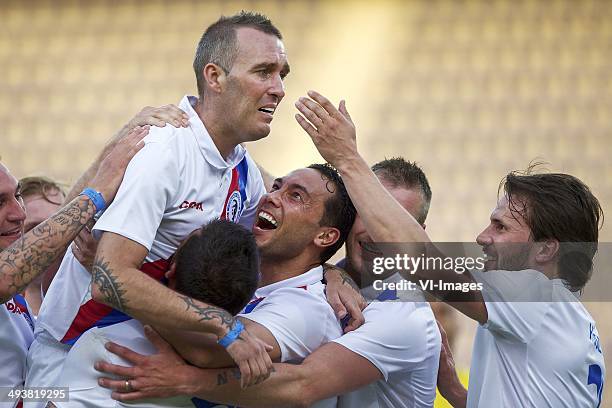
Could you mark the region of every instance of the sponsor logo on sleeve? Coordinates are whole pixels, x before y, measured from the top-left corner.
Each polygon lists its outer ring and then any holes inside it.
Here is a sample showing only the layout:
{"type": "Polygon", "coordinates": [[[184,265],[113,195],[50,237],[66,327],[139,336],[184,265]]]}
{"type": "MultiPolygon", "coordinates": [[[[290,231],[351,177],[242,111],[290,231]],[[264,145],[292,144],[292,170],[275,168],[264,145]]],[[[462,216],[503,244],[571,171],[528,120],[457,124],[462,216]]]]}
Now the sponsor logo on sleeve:
{"type": "Polygon", "coordinates": [[[185,200],[179,205],[179,209],[195,209],[200,211],[204,211],[201,202],[189,201],[185,200]]]}

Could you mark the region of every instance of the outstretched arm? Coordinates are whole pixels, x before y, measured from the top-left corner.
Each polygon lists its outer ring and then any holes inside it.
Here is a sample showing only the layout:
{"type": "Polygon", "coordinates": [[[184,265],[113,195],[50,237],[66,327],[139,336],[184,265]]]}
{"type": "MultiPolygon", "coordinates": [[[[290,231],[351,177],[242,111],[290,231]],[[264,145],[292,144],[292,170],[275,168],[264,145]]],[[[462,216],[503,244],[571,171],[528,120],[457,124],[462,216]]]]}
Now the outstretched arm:
{"type": "MultiPolygon", "coordinates": [[[[48,219],[34,228],[10,246],[0,254],[0,303],[4,303],[14,295],[20,292],[37,276],[48,268],[65,250],[69,244],[83,227],[96,214],[96,209],[93,203],[87,196],[79,195],[48,219]]],[[[142,139],[147,133],[146,128],[137,128],[119,142],[101,163],[96,175],[89,186],[100,193],[108,203],[113,199],[120,183],[127,165],[136,152],[142,148],[142,139]]]]}
{"type": "Polygon", "coordinates": [[[180,395],[193,396],[212,401],[249,407],[296,406],[308,406],[319,400],[342,394],[357,389],[382,378],[380,371],[368,360],[340,345],[332,342],[321,347],[304,360],[301,365],[285,364],[274,364],[274,372],[267,381],[246,389],[240,389],[240,372],[236,369],[202,369],[188,365],[176,354],[172,347],[151,330],[147,329],[146,334],[158,350],[158,354],[150,356],[143,356],[117,344],[109,343],[109,350],[132,363],[134,367],[123,367],[104,362],[98,362],[95,367],[102,372],[115,374],[130,379],[131,392],[125,393],[125,380],[115,380],[107,377],[100,380],[100,385],[114,390],[113,398],[122,401],[130,401],[146,398],[159,398],[180,395]]]}
{"type": "MultiPolygon", "coordinates": [[[[309,135],[322,156],[339,170],[351,198],[370,236],[377,242],[404,243],[414,243],[418,245],[419,254],[425,247],[429,251],[436,251],[427,234],[411,214],[400,205],[382,185],[358,152],[356,142],[356,130],[344,101],[341,101],[339,107],[335,108],[328,99],[316,92],[311,91],[307,94],[310,98],[302,97],[295,104],[300,113],[295,116],[299,124],[309,135]],[[376,202],[374,206],[371,197],[376,197],[376,202]]],[[[472,301],[452,303],[455,308],[481,323],[487,322],[487,310],[480,291],[474,291],[469,294],[472,301]]],[[[447,281],[473,282],[468,273],[461,275],[444,269],[436,270],[418,271],[406,279],[439,279],[447,281]]],[[[434,296],[444,296],[444,293],[433,292],[434,296]]]]}
{"type": "MultiPolygon", "coordinates": [[[[206,333],[178,331],[174,329],[163,328],[158,326],[156,329],[163,338],[170,343],[175,350],[186,360],[190,363],[198,367],[205,368],[216,368],[233,367],[234,363],[231,357],[221,345],[217,344],[217,338],[206,333]]],[[[272,333],[264,326],[258,323],[242,317],[237,317],[248,332],[265,343],[271,345],[267,351],[271,361],[280,361],[281,355],[280,348],[276,339],[272,333]]],[[[268,368],[261,367],[261,371],[267,371],[268,368]]],[[[270,361],[270,370],[272,365],[270,361]]]]}

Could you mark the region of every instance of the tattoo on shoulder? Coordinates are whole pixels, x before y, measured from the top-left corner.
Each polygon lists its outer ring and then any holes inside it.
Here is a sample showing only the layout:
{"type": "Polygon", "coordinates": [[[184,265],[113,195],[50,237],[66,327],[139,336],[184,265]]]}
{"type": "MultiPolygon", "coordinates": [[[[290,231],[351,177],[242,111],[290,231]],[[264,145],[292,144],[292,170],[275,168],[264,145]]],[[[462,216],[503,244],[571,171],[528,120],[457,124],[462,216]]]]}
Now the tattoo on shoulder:
{"type": "Polygon", "coordinates": [[[217,319],[220,320],[221,324],[225,326],[230,330],[234,320],[233,316],[228,312],[223,309],[217,307],[211,306],[203,306],[196,304],[192,298],[183,295],[179,295],[179,298],[185,303],[186,307],[186,311],[196,313],[199,317],[199,321],[205,321],[217,319]]]}
{"type": "Polygon", "coordinates": [[[122,285],[113,274],[113,270],[110,268],[109,263],[104,261],[104,258],[100,258],[95,260],[92,268],[93,284],[97,285],[99,290],[103,297],[103,302],[119,310],[123,311],[125,306],[125,298],[124,300],[125,291],[122,287],[122,285]]]}

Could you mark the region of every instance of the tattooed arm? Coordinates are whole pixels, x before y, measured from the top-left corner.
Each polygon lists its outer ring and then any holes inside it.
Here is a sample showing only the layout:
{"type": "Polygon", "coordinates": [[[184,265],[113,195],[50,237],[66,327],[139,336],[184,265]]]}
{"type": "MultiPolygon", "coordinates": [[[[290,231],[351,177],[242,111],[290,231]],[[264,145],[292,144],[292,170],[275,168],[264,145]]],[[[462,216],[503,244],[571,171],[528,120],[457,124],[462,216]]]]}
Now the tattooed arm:
{"type": "MultiPolygon", "coordinates": [[[[204,368],[214,368],[229,367],[233,366],[232,360],[228,353],[221,346],[216,343],[216,339],[209,334],[189,332],[173,330],[156,327],[156,329],[165,340],[169,342],[178,353],[186,360],[193,365],[204,368]]],[[[271,361],[280,361],[281,357],[281,352],[279,344],[273,334],[264,326],[254,321],[240,317],[238,319],[242,322],[250,334],[255,336],[268,344],[272,345],[272,349],[268,351],[271,361]]]]}
{"type": "Polygon", "coordinates": [[[64,252],[67,246],[74,238],[84,225],[92,218],[96,211],[95,207],[87,196],[79,196],[55,214],[19,239],[0,254],[0,303],[4,303],[14,295],[22,291],[39,273],[43,271],[64,252]]]}
{"type": "Polygon", "coordinates": [[[220,338],[228,332],[234,322],[233,316],[221,308],[214,307],[182,295],[166,287],[143,273],[139,269],[147,253],[147,249],[134,241],[112,232],[105,232],[100,241],[92,270],[92,297],[96,300],[126,313],[144,323],[173,328],[211,333],[220,338]]]}
{"type": "MultiPolygon", "coordinates": [[[[214,334],[217,340],[225,336],[235,323],[234,317],[228,312],[221,308],[209,305],[178,293],[166,287],[138,270],[146,255],[147,249],[134,241],[112,232],[105,232],[101,238],[92,271],[92,297],[96,300],[126,313],[144,323],[168,329],[179,329],[214,334]]],[[[267,378],[272,365],[270,358],[267,353],[265,343],[253,336],[245,328],[236,341],[225,349],[241,370],[244,383],[248,385],[267,378]]]]}
{"type": "Polygon", "coordinates": [[[182,295],[166,287],[143,273],[139,269],[147,253],[147,249],[134,241],[112,232],[105,232],[101,238],[93,265],[92,276],[92,297],[96,300],[124,312],[145,323],[187,330],[202,331],[215,334],[219,337],[224,336],[229,330],[234,320],[230,314],[222,309],[211,306],[182,295]]]}
{"type": "Polygon", "coordinates": [[[186,364],[176,353],[171,346],[151,330],[146,330],[146,335],[158,351],[155,355],[145,356],[114,343],[108,343],[108,350],[129,362],[133,367],[125,367],[105,362],[98,362],[94,365],[101,375],[100,385],[114,390],[112,397],[117,400],[126,402],[147,398],[165,398],[179,395],[194,396],[211,401],[245,407],[310,406],[317,401],[352,391],[383,378],[382,373],[366,358],[335,342],[325,344],[310,355],[300,364],[274,364],[274,372],[267,381],[245,390],[240,388],[240,372],[236,369],[202,369],[186,364]],[[117,376],[130,379],[131,390],[125,391],[125,380],[116,380],[117,376]]]}
{"type": "MultiPolygon", "coordinates": [[[[78,196],[55,214],[20,238],[0,254],[0,302],[4,303],[14,295],[22,290],[37,276],[44,271],[64,252],[66,248],[82,228],[96,213],[95,207],[87,196],[78,196]]],[[[109,202],[113,199],[128,163],[137,151],[142,147],[141,140],[148,133],[145,129],[137,128],[127,137],[122,140],[104,160],[91,183],[91,187],[100,192],[105,199],[109,202]]]]}

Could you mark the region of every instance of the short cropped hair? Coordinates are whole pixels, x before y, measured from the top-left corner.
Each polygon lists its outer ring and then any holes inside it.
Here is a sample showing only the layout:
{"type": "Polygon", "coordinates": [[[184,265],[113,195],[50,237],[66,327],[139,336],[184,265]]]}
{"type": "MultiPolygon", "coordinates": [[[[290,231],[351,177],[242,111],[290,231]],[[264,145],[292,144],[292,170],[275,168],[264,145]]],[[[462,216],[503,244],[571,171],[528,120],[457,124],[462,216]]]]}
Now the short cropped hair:
{"type": "Polygon", "coordinates": [[[64,189],[64,185],[49,178],[44,176],[31,176],[29,177],[25,177],[19,180],[19,184],[21,189],[21,193],[24,198],[30,197],[35,195],[39,195],[52,204],[62,205],[62,202],[57,202],[57,199],[49,197],[58,191],[64,198],[66,194],[64,189]]]}
{"type": "Polygon", "coordinates": [[[520,215],[529,227],[532,239],[537,242],[549,239],[554,239],[561,243],[558,260],[559,273],[568,288],[573,291],[581,290],[592,276],[593,258],[597,250],[598,234],[603,218],[603,211],[598,200],[584,183],[576,177],[564,173],[532,174],[535,165],[523,172],[514,171],[508,174],[502,181],[500,185],[509,201],[509,207],[513,215],[520,215]]]}
{"type": "Polygon", "coordinates": [[[181,245],[174,258],[176,265],[176,290],[195,299],[223,308],[234,315],[241,311],[251,299],[257,287],[259,280],[259,255],[253,234],[238,224],[224,220],[214,220],[187,238],[185,242],[181,245]]]}
{"type": "Polygon", "coordinates": [[[349,196],[342,179],[335,168],[326,162],[325,164],[311,164],[308,168],[317,170],[332,186],[327,186],[328,191],[334,193],[325,201],[324,213],[318,225],[338,228],[340,232],[340,236],[337,242],[325,249],[321,254],[321,263],[326,262],[330,258],[341,248],[345,241],[355,220],[356,210],[349,196]]]}
{"type": "Polygon", "coordinates": [[[203,70],[206,65],[210,63],[214,63],[223,69],[226,74],[230,72],[237,54],[238,50],[236,30],[242,27],[247,27],[252,28],[267,34],[273,35],[282,40],[282,36],[280,32],[264,14],[242,11],[241,12],[229,17],[224,16],[208,27],[202,36],[198,44],[193,64],[197,83],[198,93],[201,98],[204,95],[205,83],[203,75],[203,70]]]}
{"type": "Polygon", "coordinates": [[[407,189],[419,189],[423,198],[423,204],[416,219],[422,226],[424,224],[428,213],[432,196],[432,192],[428,181],[422,169],[414,162],[407,161],[400,157],[393,157],[395,158],[386,159],[373,165],[372,170],[378,177],[395,188],[399,187],[407,189]]]}

